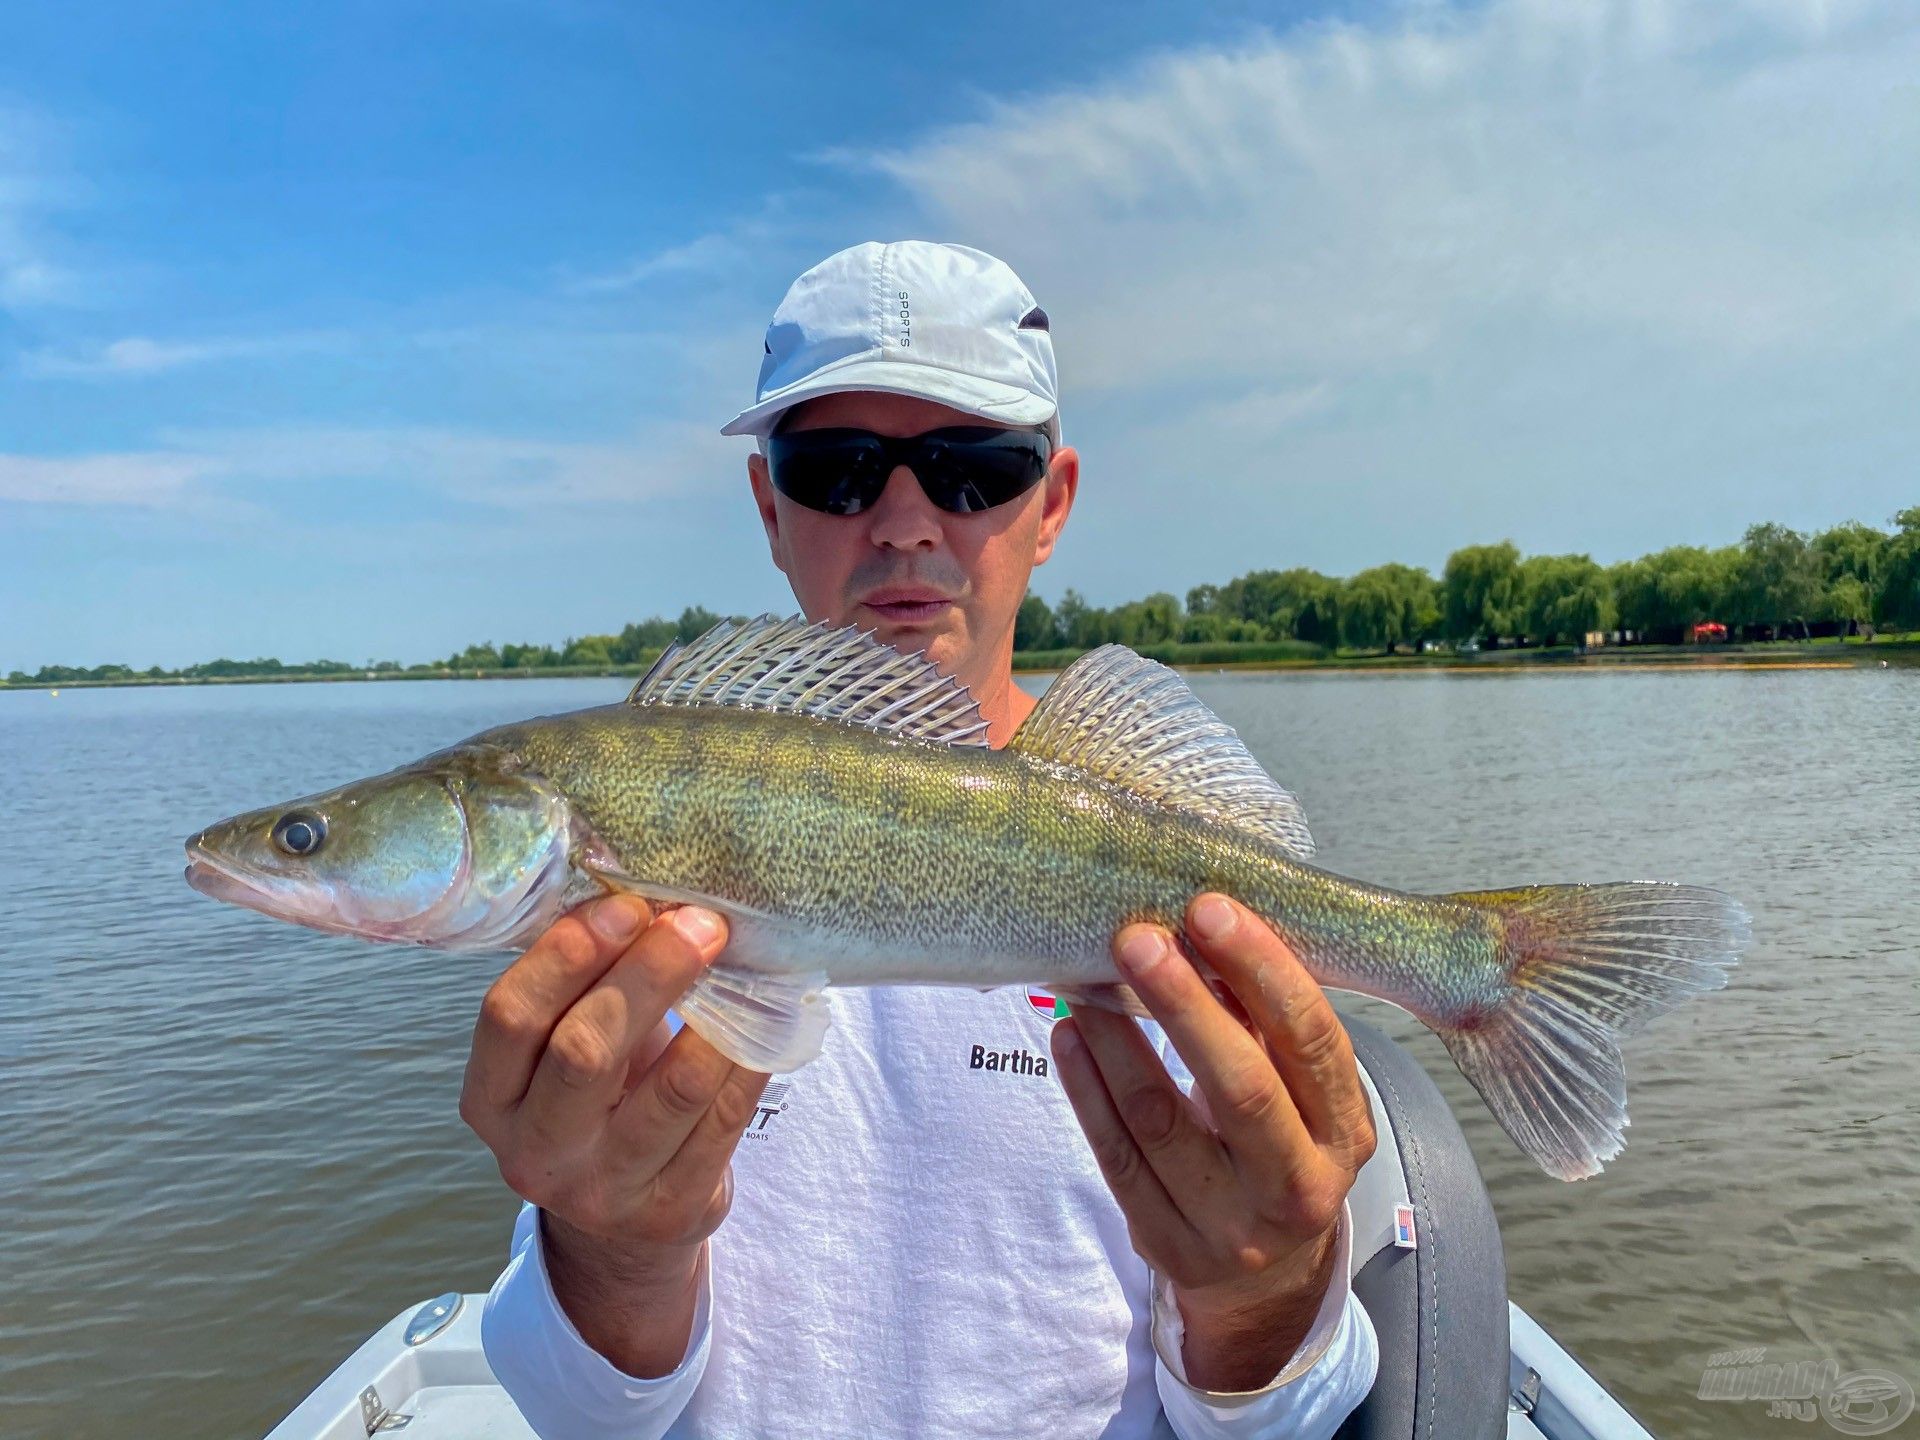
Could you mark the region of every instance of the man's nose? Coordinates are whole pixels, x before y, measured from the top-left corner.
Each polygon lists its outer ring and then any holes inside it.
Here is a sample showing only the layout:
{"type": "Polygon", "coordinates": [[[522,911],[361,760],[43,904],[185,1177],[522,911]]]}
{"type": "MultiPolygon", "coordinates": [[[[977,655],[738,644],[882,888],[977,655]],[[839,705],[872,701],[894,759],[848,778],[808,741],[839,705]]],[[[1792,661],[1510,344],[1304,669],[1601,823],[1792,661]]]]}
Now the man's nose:
{"type": "Polygon", "coordinates": [[[942,514],[929,500],[909,467],[901,464],[891,472],[886,487],[873,507],[870,534],[874,545],[905,550],[937,548],[943,537],[942,514]]]}

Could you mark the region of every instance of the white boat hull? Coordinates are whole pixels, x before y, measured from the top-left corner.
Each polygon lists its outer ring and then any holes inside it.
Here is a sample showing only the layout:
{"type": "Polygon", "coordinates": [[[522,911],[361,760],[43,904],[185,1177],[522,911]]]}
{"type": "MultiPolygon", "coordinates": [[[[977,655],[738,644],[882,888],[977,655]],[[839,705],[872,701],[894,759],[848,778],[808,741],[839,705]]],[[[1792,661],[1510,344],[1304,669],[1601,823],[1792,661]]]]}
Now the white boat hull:
{"type": "MultiPolygon", "coordinates": [[[[536,1440],[533,1433],[493,1376],[481,1347],[480,1314],[486,1296],[472,1293],[408,1308],[374,1333],[269,1434],[266,1440],[365,1440],[390,1432],[410,1440],[536,1440]],[[408,1343],[408,1330],[424,1309],[453,1300],[451,1316],[418,1343],[408,1343]]],[[[1655,1440],[1652,1436],[1523,1309],[1509,1303],[1513,1400],[1507,1419],[1507,1440],[1655,1440]]],[[[433,1325],[439,1317],[430,1315],[416,1330],[433,1325]]]]}

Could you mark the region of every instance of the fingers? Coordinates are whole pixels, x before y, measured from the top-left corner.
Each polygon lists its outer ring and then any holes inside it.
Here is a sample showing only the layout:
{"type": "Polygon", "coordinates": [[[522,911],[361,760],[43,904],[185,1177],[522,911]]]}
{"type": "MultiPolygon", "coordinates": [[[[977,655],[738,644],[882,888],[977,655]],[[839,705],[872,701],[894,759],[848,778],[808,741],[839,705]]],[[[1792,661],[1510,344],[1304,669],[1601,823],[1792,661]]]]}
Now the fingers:
{"type": "Polygon", "coordinates": [[[1371,1109],[1359,1080],[1350,1040],[1324,992],[1281,938],[1260,918],[1225,896],[1209,894],[1197,897],[1188,910],[1186,932],[1198,955],[1224,979],[1268,1042],[1267,1049],[1306,1130],[1320,1144],[1343,1145],[1357,1134],[1371,1135],[1371,1109]]]}
{"type": "Polygon", "coordinates": [[[769,1077],[736,1067],[690,1028],[673,1035],[663,1018],[726,944],[726,921],[710,911],[687,905],[659,918],[629,897],[611,897],[557,922],[490,990],[475,1036],[461,1112],[493,1152],[509,1187],[582,1233],[616,1241],[628,1253],[651,1253],[705,1239],[721,1223],[731,1199],[729,1160],[769,1077]]]}
{"type": "MultiPolygon", "coordinates": [[[[1191,1236],[1191,1230],[1154,1167],[1148,1161],[1127,1126],[1086,1040],[1085,1021],[1098,1026],[1101,1019],[1085,1009],[1054,1024],[1050,1041],[1057,1072],[1110,1190],[1136,1233],[1136,1248],[1144,1254],[1160,1249],[1152,1239],[1177,1243],[1191,1236]]],[[[1122,1020],[1126,1028],[1138,1031],[1130,1018],[1122,1020]]]]}
{"type": "Polygon", "coordinates": [[[1128,1133],[1180,1211],[1197,1222],[1221,1205],[1231,1206],[1237,1183],[1233,1162],[1219,1136],[1177,1086],[1150,1040],[1130,1016],[1081,1010],[1079,1036],[1093,1058],[1106,1089],[1128,1133]]]}
{"type": "Polygon", "coordinates": [[[565,916],[550,927],[493,983],[482,1004],[469,1057],[462,1103],[464,1112],[502,1111],[520,1103],[556,1025],[578,999],[604,975],[653,916],[649,906],[637,897],[618,894],[604,897],[565,916]]]}
{"type": "Polygon", "coordinates": [[[624,1178],[636,1232],[673,1243],[711,1234],[725,1216],[731,1199],[729,1162],[747,1126],[753,1121],[769,1075],[736,1066],[692,1029],[684,1027],[610,1119],[602,1148],[607,1165],[624,1178]]]}
{"type": "Polygon", "coordinates": [[[1204,1097],[1209,1116],[1237,1162],[1258,1185],[1286,1188],[1312,1159],[1313,1142],[1267,1049],[1216,999],[1194,968],[1177,952],[1168,933],[1155,925],[1132,925],[1117,933],[1114,946],[1115,962],[1159,1022],[1194,1076],[1196,1090],[1204,1097]]]}
{"type": "MultiPolygon", "coordinates": [[[[726,1169],[747,1128],[759,1114],[759,1102],[771,1077],[765,1073],[729,1064],[729,1072],[706,1111],[698,1118],[689,1134],[660,1172],[660,1184],[664,1190],[694,1194],[711,1188],[726,1169]]],[[[696,1035],[691,1038],[703,1045],[707,1043],[696,1035]]]]}
{"type": "Polygon", "coordinates": [[[674,1154],[715,1101],[734,1069],[733,1063],[689,1027],[682,1027],[608,1118],[608,1143],[619,1150],[622,1163],[646,1165],[655,1170],[674,1154]]]}
{"type": "Polygon", "coordinates": [[[714,924],[710,913],[682,908],[649,926],[605,974],[555,1025],[520,1105],[520,1121],[546,1144],[563,1151],[601,1130],[624,1092],[637,1050],[724,943],[724,926],[714,924]]]}

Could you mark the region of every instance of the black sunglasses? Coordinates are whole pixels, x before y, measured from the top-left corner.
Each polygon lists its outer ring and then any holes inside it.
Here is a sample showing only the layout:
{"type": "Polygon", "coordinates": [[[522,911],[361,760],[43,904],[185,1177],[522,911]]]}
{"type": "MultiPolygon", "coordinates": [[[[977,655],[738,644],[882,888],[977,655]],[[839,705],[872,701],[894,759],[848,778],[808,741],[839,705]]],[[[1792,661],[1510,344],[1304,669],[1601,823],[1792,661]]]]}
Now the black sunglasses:
{"type": "Polygon", "coordinates": [[[877,503],[895,467],[908,466],[930,501],[944,512],[971,514],[1005,504],[1030,490],[1046,473],[1053,447],[1046,434],[986,427],[950,427],[907,437],[886,437],[862,429],[834,428],[775,433],[766,443],[772,486],[801,506],[832,515],[851,516],[877,503]]]}

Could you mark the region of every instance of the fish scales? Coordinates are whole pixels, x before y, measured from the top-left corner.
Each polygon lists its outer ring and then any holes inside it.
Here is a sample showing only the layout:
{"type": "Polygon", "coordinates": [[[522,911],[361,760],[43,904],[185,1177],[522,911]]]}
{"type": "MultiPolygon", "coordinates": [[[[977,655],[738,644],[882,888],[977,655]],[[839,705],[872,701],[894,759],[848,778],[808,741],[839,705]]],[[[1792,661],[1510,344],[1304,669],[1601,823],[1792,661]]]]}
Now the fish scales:
{"type": "Polygon", "coordinates": [[[1177,930],[1196,893],[1224,891],[1266,918],[1321,983],[1395,1002],[1433,1029],[1514,1142],[1549,1173],[1568,1180],[1595,1174],[1622,1146],[1627,1117],[1620,1037],[1693,995],[1723,986],[1749,936],[1746,912],[1726,895],[1698,887],[1634,881],[1411,896],[1317,868],[1301,808],[1174,673],[1117,645],[1090,652],[1061,673],[1004,750],[986,749],[979,712],[963,688],[927,663],[849,630],[766,617],[718,626],[643,676],[627,703],[503,726],[395,771],[217,823],[188,840],[188,881],[211,896],[322,930],[449,950],[520,950],[580,900],[613,888],[716,908],[728,917],[728,945],[677,1003],[684,1020],[740,1065],[770,1071],[794,1069],[818,1054],[829,1021],[821,992],[834,983],[1046,984],[1078,1004],[1128,1006],[1108,949],[1120,925],[1146,919],[1177,930]]]}
{"type": "Polygon", "coordinates": [[[1259,837],[1141,799],[1116,786],[1013,751],[942,747],[805,717],[763,712],[611,706],[492,732],[480,741],[509,747],[563,792],[630,875],[771,921],[781,937],[806,942],[835,983],[1113,983],[1110,939],[1120,924],[1148,920],[1179,931],[1187,901],[1207,889],[1233,895],[1269,919],[1319,981],[1439,1014],[1499,982],[1497,921],[1488,913],[1368,886],[1295,861],[1259,837]]]}

